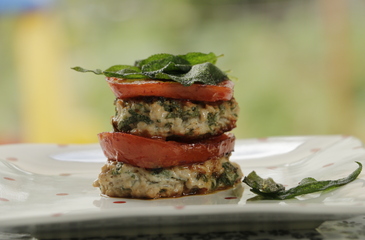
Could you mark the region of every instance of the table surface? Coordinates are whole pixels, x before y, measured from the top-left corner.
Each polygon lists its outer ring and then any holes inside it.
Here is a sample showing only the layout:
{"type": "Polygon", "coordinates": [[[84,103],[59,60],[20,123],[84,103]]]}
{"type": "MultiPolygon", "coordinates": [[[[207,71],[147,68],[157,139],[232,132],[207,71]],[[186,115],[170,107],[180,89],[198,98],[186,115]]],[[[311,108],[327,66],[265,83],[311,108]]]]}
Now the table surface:
{"type": "Polygon", "coordinates": [[[112,235],[108,236],[104,234],[101,239],[100,236],[84,237],[82,232],[77,235],[73,234],[69,236],[65,235],[61,237],[59,236],[53,236],[51,232],[44,239],[43,237],[39,238],[26,233],[20,233],[0,232],[0,239],[14,240],[15,239],[29,240],[48,239],[81,239],[88,240],[103,239],[107,240],[126,239],[134,240],[155,239],[165,240],[163,239],[195,240],[228,239],[257,240],[289,240],[293,239],[310,240],[333,240],[340,239],[344,240],[351,239],[365,239],[365,216],[359,216],[343,220],[329,221],[323,223],[314,229],[277,229],[252,231],[248,230],[241,231],[221,232],[204,232],[178,233],[156,234],[147,235],[139,234],[125,236],[121,233],[117,235],[112,235]]]}

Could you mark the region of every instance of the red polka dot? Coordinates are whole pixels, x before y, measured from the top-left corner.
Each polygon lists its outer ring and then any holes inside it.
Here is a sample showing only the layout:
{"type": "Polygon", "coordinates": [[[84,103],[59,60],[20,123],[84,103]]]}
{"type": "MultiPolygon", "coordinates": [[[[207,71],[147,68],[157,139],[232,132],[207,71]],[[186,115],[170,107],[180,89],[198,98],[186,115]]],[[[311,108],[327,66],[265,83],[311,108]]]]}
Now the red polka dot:
{"type": "Polygon", "coordinates": [[[59,217],[63,215],[62,213],[55,213],[50,216],[54,217],[59,217]]]}
{"type": "Polygon", "coordinates": [[[70,194],[67,193],[59,193],[55,195],[59,196],[66,196],[70,194]]]}
{"type": "Polygon", "coordinates": [[[10,201],[8,199],[4,198],[0,198],[0,201],[4,201],[5,202],[10,201]]]}
{"type": "Polygon", "coordinates": [[[322,149],[318,148],[314,148],[309,151],[313,152],[318,152],[322,149]]]}
{"type": "Polygon", "coordinates": [[[59,176],[70,176],[72,174],[68,173],[63,173],[59,174],[59,176]]]}
{"type": "Polygon", "coordinates": [[[6,160],[11,161],[17,161],[19,160],[15,157],[7,157],[6,160]]]}
{"type": "Polygon", "coordinates": [[[237,197],[225,197],[225,199],[229,200],[233,199],[237,199],[237,197]]]}
{"type": "Polygon", "coordinates": [[[175,206],[175,210],[176,209],[180,210],[185,208],[185,206],[183,205],[178,205],[180,206],[175,206]]]}
{"type": "Polygon", "coordinates": [[[5,180],[14,181],[15,181],[15,179],[7,177],[4,177],[5,180]]]}
{"type": "Polygon", "coordinates": [[[126,201],[114,201],[113,203],[119,204],[126,203],[126,201]]]}
{"type": "Polygon", "coordinates": [[[277,169],[277,166],[270,166],[272,167],[268,167],[266,168],[272,170],[277,169]]]}
{"type": "Polygon", "coordinates": [[[327,164],[321,167],[328,167],[334,165],[334,163],[330,163],[328,164],[327,164]]]}
{"type": "Polygon", "coordinates": [[[268,138],[266,137],[262,137],[264,138],[259,138],[256,140],[263,142],[269,141],[268,140],[268,138]]]}

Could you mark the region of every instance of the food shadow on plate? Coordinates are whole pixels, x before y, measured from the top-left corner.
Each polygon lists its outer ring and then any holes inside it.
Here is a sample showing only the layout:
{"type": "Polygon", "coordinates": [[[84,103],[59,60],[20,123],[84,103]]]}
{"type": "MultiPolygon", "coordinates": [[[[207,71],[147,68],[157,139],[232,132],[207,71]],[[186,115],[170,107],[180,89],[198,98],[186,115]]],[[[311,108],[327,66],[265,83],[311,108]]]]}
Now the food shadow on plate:
{"type": "Polygon", "coordinates": [[[114,209],[123,207],[140,206],[146,207],[161,206],[172,206],[177,207],[177,206],[200,205],[205,205],[238,204],[242,200],[242,196],[244,192],[243,184],[240,184],[235,187],[236,188],[224,190],[209,194],[199,195],[190,195],[182,197],[174,198],[152,199],[142,199],[120,198],[113,198],[101,195],[100,199],[94,201],[93,205],[101,209],[114,209]]]}

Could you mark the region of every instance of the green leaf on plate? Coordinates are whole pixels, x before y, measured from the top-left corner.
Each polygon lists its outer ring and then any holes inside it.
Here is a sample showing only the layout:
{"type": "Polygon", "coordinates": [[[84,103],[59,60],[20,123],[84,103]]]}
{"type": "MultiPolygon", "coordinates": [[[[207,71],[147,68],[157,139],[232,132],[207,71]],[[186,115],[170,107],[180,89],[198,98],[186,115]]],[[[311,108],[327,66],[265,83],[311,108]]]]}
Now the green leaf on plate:
{"type": "Polygon", "coordinates": [[[336,180],[329,180],[317,181],[316,179],[308,177],[303,179],[298,185],[298,186],[285,190],[285,187],[281,184],[276,183],[273,179],[269,178],[268,179],[264,179],[260,177],[253,171],[246,177],[242,181],[251,187],[251,191],[258,195],[258,196],[251,200],[281,200],[290,199],[302,195],[315,192],[321,191],[328,190],[342,186],[351,182],[355,180],[362,171],[362,164],[359,162],[355,162],[358,164],[358,168],[347,177],[336,180]]]}

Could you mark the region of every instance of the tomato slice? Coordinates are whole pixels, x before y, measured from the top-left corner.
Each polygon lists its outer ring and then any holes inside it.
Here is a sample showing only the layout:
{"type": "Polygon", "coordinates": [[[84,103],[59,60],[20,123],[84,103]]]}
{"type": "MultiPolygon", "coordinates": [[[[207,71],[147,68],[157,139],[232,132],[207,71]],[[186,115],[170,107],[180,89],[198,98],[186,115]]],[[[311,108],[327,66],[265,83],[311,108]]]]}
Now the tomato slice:
{"type": "Polygon", "coordinates": [[[180,83],[167,81],[147,80],[141,80],[133,81],[112,77],[107,77],[106,80],[117,98],[123,99],[141,96],[155,96],[178,99],[188,99],[192,101],[204,101],[213,102],[222,100],[226,101],[231,99],[233,96],[233,91],[234,83],[230,80],[226,80],[217,85],[193,84],[190,86],[184,86],[180,83]]]}
{"type": "Polygon", "coordinates": [[[232,152],[234,148],[235,138],[232,133],[225,133],[219,136],[195,142],[187,143],[172,141],[165,141],[161,139],[152,139],[119,132],[103,132],[98,134],[99,141],[105,155],[108,159],[126,163],[139,167],[152,169],[155,168],[163,168],[188,164],[203,162],[210,159],[223,156],[224,154],[232,152]]]}

